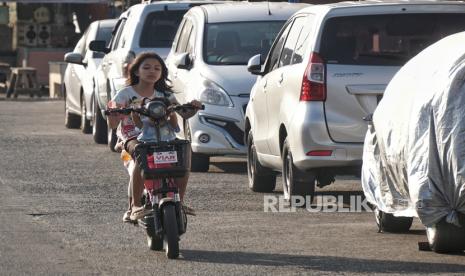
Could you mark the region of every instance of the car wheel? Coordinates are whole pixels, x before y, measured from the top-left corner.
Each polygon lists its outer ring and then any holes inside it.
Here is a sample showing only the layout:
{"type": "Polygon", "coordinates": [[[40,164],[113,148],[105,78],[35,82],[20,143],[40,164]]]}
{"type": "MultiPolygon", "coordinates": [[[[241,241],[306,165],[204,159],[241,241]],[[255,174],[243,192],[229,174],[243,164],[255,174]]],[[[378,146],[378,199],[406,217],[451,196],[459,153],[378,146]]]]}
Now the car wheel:
{"type": "Polygon", "coordinates": [[[434,252],[441,253],[454,253],[461,252],[465,250],[465,227],[458,227],[452,224],[446,222],[445,218],[444,218],[436,224],[430,227],[427,227],[426,230],[428,241],[430,247],[434,252]]]}
{"type": "Polygon", "coordinates": [[[271,169],[263,167],[258,160],[253,138],[252,131],[250,131],[247,138],[247,167],[249,187],[252,191],[257,192],[271,192],[275,189],[276,183],[276,175],[271,169]]]}
{"type": "Polygon", "coordinates": [[[116,130],[109,128],[107,128],[107,137],[108,145],[109,149],[113,152],[117,152],[116,151],[115,147],[118,140],[116,132],[116,130]]]}
{"type": "MultiPolygon", "coordinates": [[[[209,170],[210,158],[208,155],[193,152],[191,148],[191,171],[194,172],[206,172],[209,170]]],[[[185,130],[185,137],[190,141],[192,141],[191,132],[189,125],[186,120],[184,128],[185,130]]]]}
{"type": "Polygon", "coordinates": [[[80,116],[76,114],[71,113],[69,110],[67,99],[67,97],[65,97],[64,102],[65,121],[65,127],[71,129],[76,129],[80,127],[80,116]]]}
{"type": "Polygon", "coordinates": [[[107,142],[107,123],[105,119],[103,117],[99,106],[95,99],[92,102],[92,108],[93,112],[92,121],[92,132],[94,140],[97,144],[106,144],[107,142]]]}
{"type": "Polygon", "coordinates": [[[380,231],[381,232],[400,233],[404,232],[408,232],[411,226],[413,221],[413,217],[397,217],[392,214],[383,212],[376,207],[374,211],[376,222],[380,231]]]}
{"type": "Polygon", "coordinates": [[[86,107],[84,95],[82,95],[81,100],[81,122],[80,126],[81,130],[84,134],[88,134],[92,132],[92,130],[90,120],[86,119],[87,109],[86,107]]]}
{"type": "Polygon", "coordinates": [[[313,200],[315,188],[315,180],[316,178],[314,173],[304,173],[300,171],[294,166],[292,154],[289,143],[287,137],[284,142],[282,154],[282,168],[283,190],[285,199],[289,200],[289,202],[292,206],[295,202],[292,199],[293,196],[299,196],[304,198],[305,204],[300,207],[305,207],[306,203],[310,204],[313,200]]]}

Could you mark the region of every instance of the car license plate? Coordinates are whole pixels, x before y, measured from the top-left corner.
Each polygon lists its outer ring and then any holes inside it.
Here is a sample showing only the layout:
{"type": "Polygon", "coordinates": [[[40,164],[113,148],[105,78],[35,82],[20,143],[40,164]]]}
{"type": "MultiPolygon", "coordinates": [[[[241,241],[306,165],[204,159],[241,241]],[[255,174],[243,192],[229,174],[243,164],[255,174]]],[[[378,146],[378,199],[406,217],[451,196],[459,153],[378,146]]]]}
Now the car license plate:
{"type": "Polygon", "coordinates": [[[154,163],[157,164],[163,164],[176,163],[178,162],[177,157],[177,152],[175,151],[168,151],[166,152],[155,152],[154,155],[154,163]]]}

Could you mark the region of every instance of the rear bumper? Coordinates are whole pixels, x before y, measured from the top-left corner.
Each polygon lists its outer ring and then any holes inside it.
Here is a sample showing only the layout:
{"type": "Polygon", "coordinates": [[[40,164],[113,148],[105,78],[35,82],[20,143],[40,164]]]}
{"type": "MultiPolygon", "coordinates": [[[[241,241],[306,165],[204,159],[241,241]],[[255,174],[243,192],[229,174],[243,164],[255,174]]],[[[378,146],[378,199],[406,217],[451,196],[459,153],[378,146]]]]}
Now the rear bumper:
{"type": "Polygon", "coordinates": [[[315,168],[330,167],[350,167],[361,166],[362,162],[362,152],[363,146],[355,146],[351,148],[340,148],[335,146],[332,151],[332,156],[308,156],[304,154],[293,154],[294,162],[295,166],[300,169],[305,171],[311,169],[315,168]]]}
{"type": "Polygon", "coordinates": [[[363,147],[363,143],[337,143],[331,140],[329,135],[324,117],[323,105],[319,102],[308,102],[306,103],[300,103],[295,114],[305,114],[305,116],[294,116],[288,135],[290,142],[291,150],[293,154],[293,160],[296,167],[302,170],[307,170],[315,168],[330,167],[345,167],[360,166],[362,162],[363,147]],[[319,150],[331,151],[331,156],[308,156],[307,153],[311,151],[321,151],[319,150]]]}

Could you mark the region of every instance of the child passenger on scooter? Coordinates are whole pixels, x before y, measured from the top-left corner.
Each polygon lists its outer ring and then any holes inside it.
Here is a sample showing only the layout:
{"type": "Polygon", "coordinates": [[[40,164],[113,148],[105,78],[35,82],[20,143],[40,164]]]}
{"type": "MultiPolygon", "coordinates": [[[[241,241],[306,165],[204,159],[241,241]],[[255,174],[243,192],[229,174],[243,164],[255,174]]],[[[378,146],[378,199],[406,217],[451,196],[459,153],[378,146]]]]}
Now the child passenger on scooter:
{"type": "MultiPolygon", "coordinates": [[[[143,103],[143,98],[166,97],[173,105],[177,103],[173,93],[167,83],[168,70],[164,62],[160,56],[152,52],[146,52],[140,54],[134,59],[129,68],[129,76],[127,82],[128,86],[118,91],[110,103],[112,108],[118,107],[139,106],[143,103]]],[[[124,145],[124,149],[133,157],[135,146],[140,142],[136,139],[143,131],[138,127],[142,127],[140,119],[137,113],[132,113],[131,116],[113,114],[108,116],[108,125],[113,129],[117,128],[117,135],[124,145]]],[[[141,204],[141,198],[144,186],[138,163],[130,167],[129,195],[130,205],[123,217],[124,222],[134,221],[143,217],[149,212],[141,204]]],[[[176,184],[178,184],[181,201],[183,201],[189,175],[187,173],[185,177],[175,179],[176,184]]],[[[173,130],[178,129],[177,118],[173,112],[169,118],[169,126],[173,130]]],[[[182,112],[179,115],[186,120],[196,114],[197,110],[182,112]]],[[[199,110],[201,107],[201,102],[194,100],[190,103],[199,110]]],[[[194,210],[184,205],[185,213],[195,215],[194,210]]],[[[190,161],[190,155],[186,158],[190,161]]],[[[136,162],[135,158],[132,159],[136,162]]]]}

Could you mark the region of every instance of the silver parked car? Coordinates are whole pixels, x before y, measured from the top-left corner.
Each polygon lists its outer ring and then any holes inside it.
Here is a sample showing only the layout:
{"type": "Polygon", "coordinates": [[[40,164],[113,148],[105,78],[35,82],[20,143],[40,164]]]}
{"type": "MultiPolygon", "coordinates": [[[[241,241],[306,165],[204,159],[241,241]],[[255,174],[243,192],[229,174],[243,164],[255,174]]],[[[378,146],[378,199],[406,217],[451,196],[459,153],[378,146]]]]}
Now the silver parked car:
{"type": "Polygon", "coordinates": [[[465,5],[455,2],[375,2],[363,1],[311,6],[298,12],[287,22],[274,42],[263,68],[260,64],[261,56],[255,56],[249,60],[249,70],[259,76],[252,90],[246,113],[246,137],[248,149],[248,163],[249,187],[255,191],[273,191],[276,183],[276,171],[283,172],[283,189],[286,199],[294,195],[313,196],[316,182],[321,187],[333,182],[336,174],[360,174],[363,143],[368,124],[363,120],[373,112],[382,96],[386,86],[402,65],[427,46],[444,36],[465,29],[464,19],[465,5]]]}
{"type": "Polygon", "coordinates": [[[216,155],[245,154],[246,150],[243,139],[244,131],[244,113],[255,78],[247,72],[247,62],[250,57],[256,54],[266,54],[269,50],[271,43],[287,19],[296,11],[308,5],[306,4],[237,2],[224,4],[208,5],[192,8],[185,16],[179,28],[169,55],[166,61],[175,95],[179,102],[184,103],[197,98],[205,104],[205,109],[182,124],[183,132],[186,138],[192,141],[192,171],[207,171],[209,167],[209,157],[216,155]]]}
{"type": "Polygon", "coordinates": [[[91,107],[91,100],[94,94],[94,90],[96,70],[103,58],[103,54],[95,51],[89,50],[89,46],[90,42],[97,39],[108,42],[111,37],[111,32],[117,21],[117,20],[110,19],[92,22],[88,27],[72,52],[65,55],[64,60],[69,63],[66,69],[64,77],[65,116],[65,126],[69,128],[76,128],[80,127],[83,133],[90,133],[91,129],[90,123],[92,118],[91,107]]]}
{"type": "Polygon", "coordinates": [[[107,143],[112,151],[116,142],[116,131],[108,128],[104,115],[101,111],[105,109],[108,102],[116,93],[119,90],[125,86],[128,66],[135,56],[141,52],[146,51],[154,51],[165,59],[170,49],[177,29],[185,13],[192,7],[213,2],[214,1],[157,1],[157,2],[138,4],[132,6],[119,17],[117,24],[112,33],[111,41],[109,45],[102,41],[92,41],[90,48],[102,52],[106,54],[96,74],[96,87],[97,91],[93,111],[95,120],[93,126],[93,134],[95,142],[100,143],[107,143]]]}

